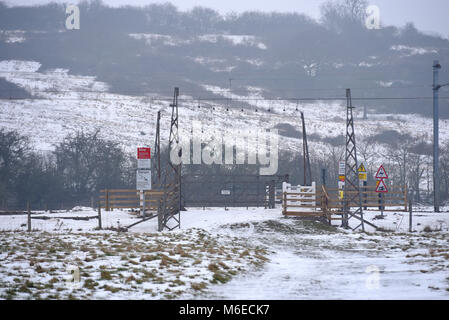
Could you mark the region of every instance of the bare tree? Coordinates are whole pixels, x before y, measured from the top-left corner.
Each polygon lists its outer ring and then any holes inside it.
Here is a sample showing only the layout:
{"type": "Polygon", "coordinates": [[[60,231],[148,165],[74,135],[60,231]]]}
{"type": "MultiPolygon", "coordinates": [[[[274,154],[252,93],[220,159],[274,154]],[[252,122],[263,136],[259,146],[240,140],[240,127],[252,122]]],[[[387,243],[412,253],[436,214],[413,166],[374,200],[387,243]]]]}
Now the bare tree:
{"type": "Polygon", "coordinates": [[[369,3],[365,0],[342,0],[336,1],[330,0],[321,5],[321,21],[326,27],[339,33],[346,29],[351,28],[355,26],[362,26],[365,20],[366,16],[366,8],[369,3]]]}

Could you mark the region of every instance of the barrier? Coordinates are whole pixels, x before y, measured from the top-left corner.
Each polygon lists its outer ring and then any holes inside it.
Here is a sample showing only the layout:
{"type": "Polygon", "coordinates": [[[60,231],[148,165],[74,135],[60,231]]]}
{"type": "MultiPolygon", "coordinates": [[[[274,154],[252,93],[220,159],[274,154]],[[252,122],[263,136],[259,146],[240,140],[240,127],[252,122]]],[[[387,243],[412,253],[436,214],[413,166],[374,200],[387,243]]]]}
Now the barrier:
{"type": "MultiPolygon", "coordinates": [[[[284,183],[283,188],[282,201],[283,215],[288,216],[313,217],[326,217],[329,221],[336,220],[340,220],[343,213],[344,201],[339,198],[339,189],[335,188],[327,188],[324,186],[317,190],[314,182],[311,187],[298,186],[294,186],[284,183]]],[[[383,207],[383,211],[392,211],[394,212],[401,211],[408,212],[408,207],[407,186],[389,186],[389,193],[381,195],[375,192],[375,186],[361,187],[362,205],[366,210],[373,210],[375,207],[377,211],[383,207]]],[[[358,207],[359,203],[355,200],[348,203],[349,207],[358,207]]]]}
{"type": "MultiPolygon", "coordinates": [[[[100,190],[100,198],[99,203],[101,208],[103,208],[107,211],[110,211],[114,209],[129,209],[138,208],[142,209],[141,192],[140,190],[126,189],[106,189],[104,190],[100,190]]],[[[145,211],[157,211],[159,202],[164,192],[159,190],[150,190],[145,192],[145,211]]]]}

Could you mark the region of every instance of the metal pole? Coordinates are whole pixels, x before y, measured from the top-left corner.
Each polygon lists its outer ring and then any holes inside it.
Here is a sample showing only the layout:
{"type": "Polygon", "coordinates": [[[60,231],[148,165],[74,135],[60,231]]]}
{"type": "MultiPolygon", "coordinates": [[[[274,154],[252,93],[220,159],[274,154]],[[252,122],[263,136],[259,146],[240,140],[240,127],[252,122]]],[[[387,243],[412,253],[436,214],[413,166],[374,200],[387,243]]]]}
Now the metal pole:
{"type": "Polygon", "coordinates": [[[438,83],[439,81],[439,69],[441,69],[441,66],[438,61],[439,60],[435,60],[433,66],[433,105],[434,137],[434,146],[433,157],[433,171],[434,193],[434,206],[435,212],[441,212],[439,207],[440,203],[439,195],[440,191],[439,176],[439,118],[438,91],[440,87],[438,83]]]}
{"type": "Polygon", "coordinates": [[[145,208],[146,210],[145,205],[146,207],[145,200],[145,189],[142,193],[143,197],[142,202],[142,217],[144,218],[146,217],[146,213],[144,212],[146,212],[145,208]]]}
{"type": "Polygon", "coordinates": [[[383,218],[384,214],[384,196],[382,192],[381,194],[381,215],[383,218]]]}

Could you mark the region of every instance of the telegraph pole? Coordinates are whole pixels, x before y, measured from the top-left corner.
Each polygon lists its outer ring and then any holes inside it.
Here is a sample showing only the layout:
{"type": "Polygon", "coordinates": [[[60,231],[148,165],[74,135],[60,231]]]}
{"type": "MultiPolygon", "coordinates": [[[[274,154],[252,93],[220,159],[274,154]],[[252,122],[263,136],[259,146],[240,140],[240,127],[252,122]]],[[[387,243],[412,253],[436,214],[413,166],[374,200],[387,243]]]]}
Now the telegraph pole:
{"type": "Polygon", "coordinates": [[[435,212],[440,212],[440,191],[439,168],[439,89],[446,86],[449,86],[449,83],[441,85],[439,83],[439,70],[441,67],[438,60],[434,60],[433,67],[433,107],[434,135],[433,144],[434,149],[433,156],[433,171],[434,193],[434,206],[435,212]]]}
{"type": "Polygon", "coordinates": [[[434,206],[435,212],[440,212],[439,206],[440,202],[439,195],[440,191],[439,176],[439,104],[438,106],[439,99],[438,95],[440,87],[438,83],[439,81],[439,69],[441,69],[441,65],[439,63],[436,59],[433,64],[433,119],[434,129],[433,136],[434,134],[433,149],[433,171],[434,193],[434,206]]]}

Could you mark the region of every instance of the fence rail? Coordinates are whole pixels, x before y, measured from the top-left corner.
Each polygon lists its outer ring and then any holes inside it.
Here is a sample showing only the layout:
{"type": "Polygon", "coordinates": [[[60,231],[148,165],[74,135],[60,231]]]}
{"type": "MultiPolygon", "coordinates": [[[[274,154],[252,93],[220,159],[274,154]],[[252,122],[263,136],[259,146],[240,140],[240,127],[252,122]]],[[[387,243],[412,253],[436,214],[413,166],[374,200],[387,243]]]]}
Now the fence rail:
{"type": "Polygon", "coordinates": [[[143,193],[145,196],[145,211],[157,211],[159,202],[164,192],[159,190],[151,190],[143,192],[139,190],[127,189],[106,189],[104,190],[100,190],[99,203],[101,208],[103,208],[107,211],[110,211],[114,209],[122,209],[127,208],[131,209],[136,208],[143,208],[143,193]]]}
{"type": "MultiPolygon", "coordinates": [[[[282,193],[282,211],[284,216],[293,216],[308,217],[323,216],[327,217],[329,221],[334,220],[341,219],[342,211],[344,204],[344,200],[339,198],[339,189],[322,187],[316,189],[313,195],[309,192],[301,192],[287,191],[282,193]]],[[[408,193],[407,186],[390,186],[391,191],[385,194],[380,194],[375,192],[376,186],[361,187],[360,193],[362,197],[362,205],[366,211],[369,208],[383,208],[384,211],[408,211],[408,193]]],[[[350,201],[347,205],[354,207],[359,206],[358,201],[350,201]]],[[[357,193],[350,190],[351,194],[357,193]]]]}

